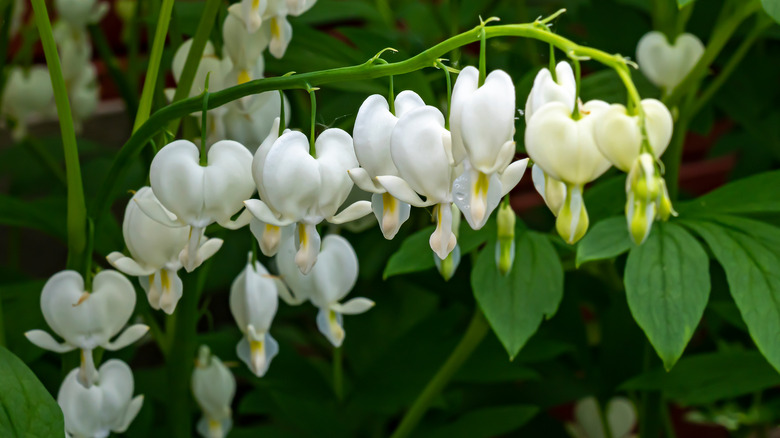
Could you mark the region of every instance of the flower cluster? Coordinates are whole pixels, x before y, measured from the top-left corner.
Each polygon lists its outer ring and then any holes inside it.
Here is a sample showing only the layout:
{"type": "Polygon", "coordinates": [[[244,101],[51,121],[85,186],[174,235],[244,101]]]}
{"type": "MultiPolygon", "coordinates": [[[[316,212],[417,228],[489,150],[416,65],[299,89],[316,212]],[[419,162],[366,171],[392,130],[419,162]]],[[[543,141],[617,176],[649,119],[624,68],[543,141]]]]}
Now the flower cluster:
{"type": "MultiPolygon", "coordinates": [[[[63,77],[68,94],[75,130],[80,131],[84,120],[94,113],[97,108],[100,93],[96,67],[91,63],[92,55],[92,48],[87,25],[99,22],[109,9],[108,3],[95,0],[56,0],[54,4],[59,18],[54,25],[53,30],[59,53],[63,77]]],[[[13,123],[12,136],[18,140],[27,135],[27,125],[36,117],[55,117],[53,101],[54,95],[48,70],[45,65],[34,65],[28,68],[16,65],[11,67],[0,105],[0,113],[13,123]]],[[[24,2],[17,2],[14,7],[17,23],[24,11],[24,2]]]]}
{"type": "Polygon", "coordinates": [[[542,69],[537,75],[526,105],[525,117],[527,122],[525,145],[529,156],[534,160],[533,175],[534,185],[556,217],[556,230],[565,241],[572,244],[582,238],[588,229],[589,221],[583,195],[584,186],[602,175],[613,165],[624,172],[630,172],[626,187],[628,198],[625,212],[634,242],[641,243],[647,237],[655,218],[666,220],[673,211],[664,182],[656,162],[671,141],[673,121],[670,111],[658,100],[646,99],[630,111],[623,105],[594,100],[583,103],[578,100],[576,80],[571,66],[566,62],[560,62],[556,67],[555,77],[548,69],[542,69]],[[646,191],[640,187],[653,187],[646,191]]]}

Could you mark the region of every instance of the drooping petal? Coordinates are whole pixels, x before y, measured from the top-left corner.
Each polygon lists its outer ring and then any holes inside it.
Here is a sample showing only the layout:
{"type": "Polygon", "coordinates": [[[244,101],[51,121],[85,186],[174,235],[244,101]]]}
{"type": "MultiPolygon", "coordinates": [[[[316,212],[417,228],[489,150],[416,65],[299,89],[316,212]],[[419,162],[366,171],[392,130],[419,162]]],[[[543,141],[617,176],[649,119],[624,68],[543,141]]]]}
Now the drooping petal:
{"type": "Polygon", "coordinates": [[[429,242],[432,249],[441,260],[445,259],[449,253],[453,250],[457,242],[454,234],[452,231],[452,211],[449,203],[439,204],[435,207],[436,223],[436,228],[430,237],[429,242]]]}
{"type": "Polygon", "coordinates": [[[358,187],[363,190],[370,193],[383,193],[386,191],[378,182],[373,179],[366,169],[362,168],[354,168],[348,170],[349,176],[358,187]]]}
{"type": "Polygon", "coordinates": [[[384,237],[389,240],[392,240],[399,230],[402,224],[409,218],[411,209],[410,204],[400,201],[387,192],[382,194],[372,194],[371,207],[377,219],[384,237]]]}
{"type": "Polygon", "coordinates": [[[155,272],[154,268],[143,267],[133,259],[124,255],[119,252],[112,252],[107,257],[107,261],[116,269],[128,275],[135,276],[148,276],[155,272]]]}
{"type": "Polygon", "coordinates": [[[115,341],[106,343],[101,346],[108,350],[115,351],[123,348],[135,342],[145,335],[149,331],[149,327],[143,324],[136,324],[129,327],[120,334],[115,341]]]}
{"type": "Polygon", "coordinates": [[[358,260],[355,251],[347,240],[342,236],[332,234],[325,236],[322,242],[322,248],[317,264],[311,274],[311,280],[316,288],[315,293],[310,298],[314,305],[321,308],[325,308],[345,297],[354,286],[357,280],[358,272],[358,260]]]}
{"type": "Polygon", "coordinates": [[[348,196],[353,186],[353,183],[347,171],[358,165],[351,136],[341,129],[331,128],[322,132],[316,140],[315,147],[321,182],[320,191],[317,204],[319,209],[319,214],[323,217],[332,217],[348,196]]]}
{"type": "MultiPolygon", "coordinates": [[[[264,202],[270,206],[272,210],[281,214],[284,218],[296,221],[300,220],[307,216],[311,207],[317,205],[322,183],[319,164],[309,153],[309,142],[305,135],[296,131],[291,131],[283,134],[273,144],[265,157],[262,175],[263,191],[266,195],[264,202]]],[[[257,217],[262,220],[269,223],[273,223],[266,217],[257,217]]],[[[345,168],[344,176],[348,178],[345,168]]]]}
{"type": "Polygon", "coordinates": [[[71,351],[77,348],[77,347],[67,343],[60,343],[53,338],[50,334],[42,330],[35,329],[25,332],[25,337],[33,344],[41,348],[59,353],[63,353],[71,351]]]}
{"type": "Polygon", "coordinates": [[[423,207],[433,205],[435,201],[423,201],[410,185],[404,180],[399,177],[389,175],[384,176],[377,176],[376,179],[386,190],[393,197],[411,205],[418,207],[423,207]]]}
{"type": "Polygon", "coordinates": [[[336,303],[331,305],[331,308],[335,311],[342,314],[360,314],[365,312],[369,310],[375,306],[375,302],[369,299],[362,297],[357,297],[350,300],[343,304],[336,303]]]}
{"type": "Polygon", "coordinates": [[[140,411],[142,407],[144,399],[144,395],[138,395],[131,400],[125,411],[123,416],[118,419],[111,427],[112,431],[119,433],[124,433],[140,411]]]}
{"type": "Polygon", "coordinates": [[[316,318],[318,330],[324,335],[333,346],[337,348],[341,346],[345,337],[345,332],[343,328],[343,318],[342,314],[328,308],[320,308],[316,318]]]}
{"type": "Polygon", "coordinates": [[[327,218],[328,222],[335,224],[341,224],[353,221],[361,218],[371,213],[371,201],[357,201],[350,205],[334,216],[327,218]]]}
{"type": "Polygon", "coordinates": [[[498,175],[501,183],[501,197],[502,197],[509,193],[520,181],[527,167],[528,158],[520,160],[511,163],[503,172],[498,175]]]}
{"type": "Polygon", "coordinates": [[[247,208],[257,220],[279,227],[282,227],[290,224],[294,222],[293,220],[289,219],[278,218],[268,205],[263,201],[256,199],[250,199],[243,202],[247,208]]]}

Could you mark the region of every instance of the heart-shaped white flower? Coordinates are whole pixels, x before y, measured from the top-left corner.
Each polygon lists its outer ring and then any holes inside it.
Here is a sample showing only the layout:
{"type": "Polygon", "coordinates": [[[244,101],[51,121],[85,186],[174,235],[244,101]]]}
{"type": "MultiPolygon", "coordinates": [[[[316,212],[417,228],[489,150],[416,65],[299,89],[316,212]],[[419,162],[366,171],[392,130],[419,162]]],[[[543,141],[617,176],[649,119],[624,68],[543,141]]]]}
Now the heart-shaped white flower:
{"type": "Polygon", "coordinates": [[[59,390],[57,400],[64,414],[65,428],[69,435],[77,438],[107,437],[110,432],[121,433],[125,431],[141,409],[144,399],[142,395],[132,398],[134,387],[134,381],[132,373],[128,365],[118,359],[112,359],[105,362],[98,371],[97,383],[87,388],[82,385],[78,380],[79,369],[74,369],[65,378],[59,390]]]}
{"type": "Polygon", "coordinates": [[[202,229],[215,222],[229,229],[237,229],[249,223],[251,216],[247,211],[243,213],[234,221],[230,218],[243,207],[243,200],[250,198],[255,189],[251,174],[252,155],[242,144],[228,140],[218,141],[209,148],[207,165],[203,166],[199,163],[200,152],[194,144],[185,140],[177,140],[163,147],[153,159],[150,171],[151,187],[160,204],[176,216],[175,222],[155,203],[137,201],[142,210],[150,217],[165,225],[174,226],[188,225],[192,228],[188,246],[180,260],[188,273],[204,262],[197,249],[201,247],[202,229]]]}
{"type": "Polygon", "coordinates": [[[265,267],[259,262],[251,263],[251,253],[250,258],[245,268],[233,282],[230,291],[230,309],[239,328],[244,335],[237,347],[238,357],[247,364],[254,374],[261,377],[266,373],[272,360],[278,352],[279,348],[278,344],[268,331],[278,308],[278,296],[277,289],[281,281],[270,276],[265,267]]]}
{"type": "MultiPolygon", "coordinates": [[[[640,153],[642,142],[642,138],[638,116],[629,115],[626,108],[619,104],[613,104],[598,115],[598,119],[594,125],[594,136],[596,144],[603,155],[616,167],[625,172],[629,172],[640,153]]],[[[668,146],[673,132],[673,121],[671,113],[664,104],[655,99],[645,99],[640,102],[645,115],[646,133],[654,156],[658,158],[662,155],[668,146]]]]}
{"type": "Polygon", "coordinates": [[[235,394],[236,384],[234,376],[217,356],[212,355],[208,347],[203,344],[200,349],[192,375],[191,384],[193,396],[204,414],[197,426],[198,432],[204,437],[225,437],[232,426],[232,414],[231,405],[235,394]]]}
{"type": "Polygon", "coordinates": [[[89,24],[98,23],[109,10],[109,4],[106,2],[97,2],[97,0],[55,0],[54,4],[57,11],[58,17],[75,27],[84,28],[89,24]]]}
{"type": "Polygon", "coordinates": [[[374,302],[366,298],[354,298],[342,304],[338,302],[345,297],[355,285],[358,274],[358,260],[355,251],[346,239],[338,235],[326,235],[322,242],[322,250],[319,255],[319,260],[310,273],[306,275],[295,269],[295,249],[290,238],[285,240],[277,256],[277,264],[283,279],[299,302],[307,299],[320,309],[317,318],[317,327],[335,347],[340,347],[346,334],[343,328],[343,314],[361,314],[373,307],[374,302]]]}
{"type": "Polygon", "coordinates": [[[533,86],[527,100],[524,114],[526,122],[529,122],[534,113],[548,103],[553,102],[559,102],[563,104],[572,112],[574,108],[577,97],[576,92],[576,81],[571,67],[568,62],[562,61],[556,65],[556,80],[553,80],[551,72],[548,68],[542,68],[536,75],[533,86]]]}
{"type": "Polygon", "coordinates": [[[79,348],[83,350],[81,382],[88,386],[95,379],[95,370],[91,351],[99,346],[108,350],[118,350],[136,341],[148,331],[149,327],[142,324],[133,325],[124,330],[114,341],[110,340],[119,333],[133,314],[136,300],[135,290],[129,280],[117,271],[103,270],[96,275],[93,281],[91,293],[86,291],[83,279],[77,271],[65,270],[54,275],[45,283],[41,296],[41,309],[46,322],[55,333],[64,339],[65,343],[59,343],[48,333],[42,330],[32,330],[25,333],[26,337],[33,343],[42,348],[61,353],[79,348]]]}
{"type": "Polygon", "coordinates": [[[527,159],[511,163],[515,152],[514,132],[515,106],[515,90],[511,79],[505,71],[497,70],[490,73],[482,86],[478,86],[479,70],[470,66],[461,71],[453,89],[450,121],[454,162],[459,162],[459,155],[464,152],[468,159],[465,165],[466,171],[455,180],[454,201],[472,228],[477,229],[482,228],[502,197],[514,188],[522,176],[527,165],[527,159]]]}
{"type": "Polygon", "coordinates": [[[320,239],[315,226],[326,219],[337,224],[357,219],[371,213],[371,204],[367,201],[359,201],[349,206],[337,215],[337,211],[346,199],[354,185],[347,172],[358,165],[351,138],[345,131],[338,129],[329,129],[322,132],[315,142],[315,157],[309,155],[309,141],[305,135],[296,131],[287,131],[277,138],[268,147],[268,142],[276,136],[273,127],[269,137],[258,149],[252,165],[254,178],[262,200],[252,199],[245,201],[248,210],[263,223],[282,227],[296,222],[298,230],[295,237],[299,249],[296,259],[302,273],[308,273],[316,262],[320,244],[320,239]]]}
{"type": "Polygon", "coordinates": [[[22,67],[16,66],[10,68],[6,85],[3,92],[1,108],[3,114],[16,122],[13,132],[14,139],[19,140],[23,138],[27,132],[26,126],[31,116],[44,114],[51,105],[53,98],[53,91],[48,70],[45,66],[31,66],[26,72],[22,67]]]}
{"type": "Polygon", "coordinates": [[[678,35],[671,45],[665,34],[658,31],[651,31],[644,35],[638,42],[636,55],[639,68],[650,81],[657,86],[664,89],[666,93],[670,93],[676,86],[680,84],[697,63],[703,54],[705,49],[700,39],[693,34],[685,33],[678,35]]]}
{"type": "Polygon", "coordinates": [[[416,93],[407,90],[399,93],[394,102],[395,114],[391,113],[386,99],[380,95],[373,95],[365,100],[358,111],[353,132],[355,152],[361,167],[348,170],[350,177],[362,190],[372,193],[372,208],[385,238],[389,240],[394,237],[402,225],[409,217],[411,208],[409,204],[398,200],[391,195],[376,181],[376,177],[382,175],[398,176],[398,170],[392,160],[390,149],[391,136],[399,117],[412,109],[424,107],[425,103],[416,93]]]}

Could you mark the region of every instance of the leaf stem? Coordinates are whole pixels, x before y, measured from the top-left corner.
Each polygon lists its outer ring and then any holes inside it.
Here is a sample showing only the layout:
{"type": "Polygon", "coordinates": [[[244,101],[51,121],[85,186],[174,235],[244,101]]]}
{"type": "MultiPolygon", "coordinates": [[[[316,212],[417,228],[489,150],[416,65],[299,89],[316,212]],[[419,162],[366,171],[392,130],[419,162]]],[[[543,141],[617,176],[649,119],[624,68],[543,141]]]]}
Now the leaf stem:
{"type": "Polygon", "coordinates": [[[133,128],[134,133],[148,120],[151,113],[152,102],[154,97],[161,60],[173,8],[174,0],[163,0],[160,10],[152,48],[150,56],[143,88],[133,128]]]}
{"type": "Polygon", "coordinates": [[[474,314],[464,335],[456,347],[441,367],[419,395],[402,419],[398,427],[392,434],[390,438],[403,438],[409,436],[423,417],[433,400],[444,388],[453,376],[481,342],[488,331],[489,326],[479,307],[476,307],[474,314]]]}
{"type": "MultiPolygon", "coordinates": [[[[47,10],[45,0],[31,0],[52,84],[59,121],[65,160],[67,184],[67,208],[68,256],[68,267],[82,272],[84,265],[84,253],[87,241],[87,213],[80,167],[78,149],[70,106],[57,48],[47,10]]],[[[81,272],[83,276],[89,273],[81,272]]]]}
{"type": "Polygon", "coordinates": [[[446,80],[447,92],[447,102],[445,118],[445,129],[449,130],[450,126],[449,123],[451,108],[452,85],[451,80],[451,76],[449,71],[445,65],[440,61],[442,60],[437,60],[435,65],[443,71],[445,75],[446,80]]]}

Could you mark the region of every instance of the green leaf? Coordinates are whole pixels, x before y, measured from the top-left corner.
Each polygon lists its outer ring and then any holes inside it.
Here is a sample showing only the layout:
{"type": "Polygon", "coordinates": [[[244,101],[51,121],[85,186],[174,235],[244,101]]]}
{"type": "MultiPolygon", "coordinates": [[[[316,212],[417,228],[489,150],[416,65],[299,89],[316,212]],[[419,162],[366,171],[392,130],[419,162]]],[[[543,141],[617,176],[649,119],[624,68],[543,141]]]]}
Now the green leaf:
{"type": "Polygon", "coordinates": [[[780,212],[780,199],[774,191],[766,188],[780,186],[780,170],[763,173],[736,181],[715,190],[692,201],[680,204],[677,210],[682,214],[711,213],[747,213],[780,212]]]}
{"type": "MultiPolygon", "coordinates": [[[[389,259],[383,274],[384,279],[397,275],[422,271],[433,268],[435,255],[430,247],[429,239],[435,228],[433,225],[416,232],[405,239],[401,246],[389,259]]],[[[490,220],[481,230],[472,230],[464,219],[460,226],[458,240],[462,257],[483,244],[489,237],[496,235],[495,220],[490,220]]]]}
{"type": "Polygon", "coordinates": [[[682,9],[684,7],[694,2],[696,0],[677,0],[678,8],[682,9]]]}
{"type": "Polygon", "coordinates": [[[578,243],[576,251],[576,266],[578,267],[584,262],[613,258],[629,250],[631,246],[631,241],[629,235],[625,217],[613,217],[599,222],[591,228],[582,240],[578,243]]]}
{"type": "Polygon", "coordinates": [[[666,397],[686,405],[704,404],[732,398],[780,385],[780,376],[757,351],[725,351],[721,352],[696,355],[681,359],[672,371],[668,372],[659,368],[640,375],[624,383],[620,388],[624,390],[663,391],[666,397]]]}
{"type": "Polygon", "coordinates": [[[521,427],[535,416],[539,412],[539,407],[524,405],[511,405],[485,408],[469,412],[459,417],[451,423],[437,428],[433,433],[418,434],[414,436],[425,436],[431,438],[454,438],[458,437],[479,438],[488,438],[507,434],[521,427]]]}
{"type": "Polygon", "coordinates": [[[59,239],[64,241],[66,237],[65,223],[64,219],[65,207],[64,199],[50,199],[35,201],[24,201],[5,195],[0,195],[0,224],[39,230],[59,239]]]}
{"type": "Polygon", "coordinates": [[[706,307],[710,292],[709,259],[705,251],[695,238],[681,227],[670,223],[657,223],[648,238],[642,245],[633,248],[629,254],[624,277],[628,304],[634,318],[645,333],[667,369],[671,369],[682,354],[701,318],[706,307]]]}
{"type": "Polygon", "coordinates": [[[516,238],[516,255],[511,271],[504,277],[498,271],[495,260],[495,242],[490,242],[480,253],[472,271],[471,284],[476,299],[497,336],[512,360],[535,332],[545,317],[549,318],[554,315],[563,296],[563,271],[559,258],[547,236],[531,231],[519,232],[516,238]]]}
{"type": "Polygon", "coordinates": [[[780,23],[780,0],[761,0],[762,5],[765,11],[778,23],[780,23]]]}
{"type": "Polygon", "coordinates": [[[780,371],[780,345],[776,336],[780,331],[780,277],[777,272],[780,262],[780,228],[754,220],[730,216],[720,216],[709,220],[687,220],[683,223],[692,229],[704,239],[725,271],[731,294],[739,310],[751,336],[759,349],[773,366],[780,371]]]}
{"type": "Polygon", "coordinates": [[[63,435],[65,429],[62,411],[56,402],[33,373],[23,362],[4,347],[0,347],[0,436],[9,437],[45,438],[63,435]]]}

